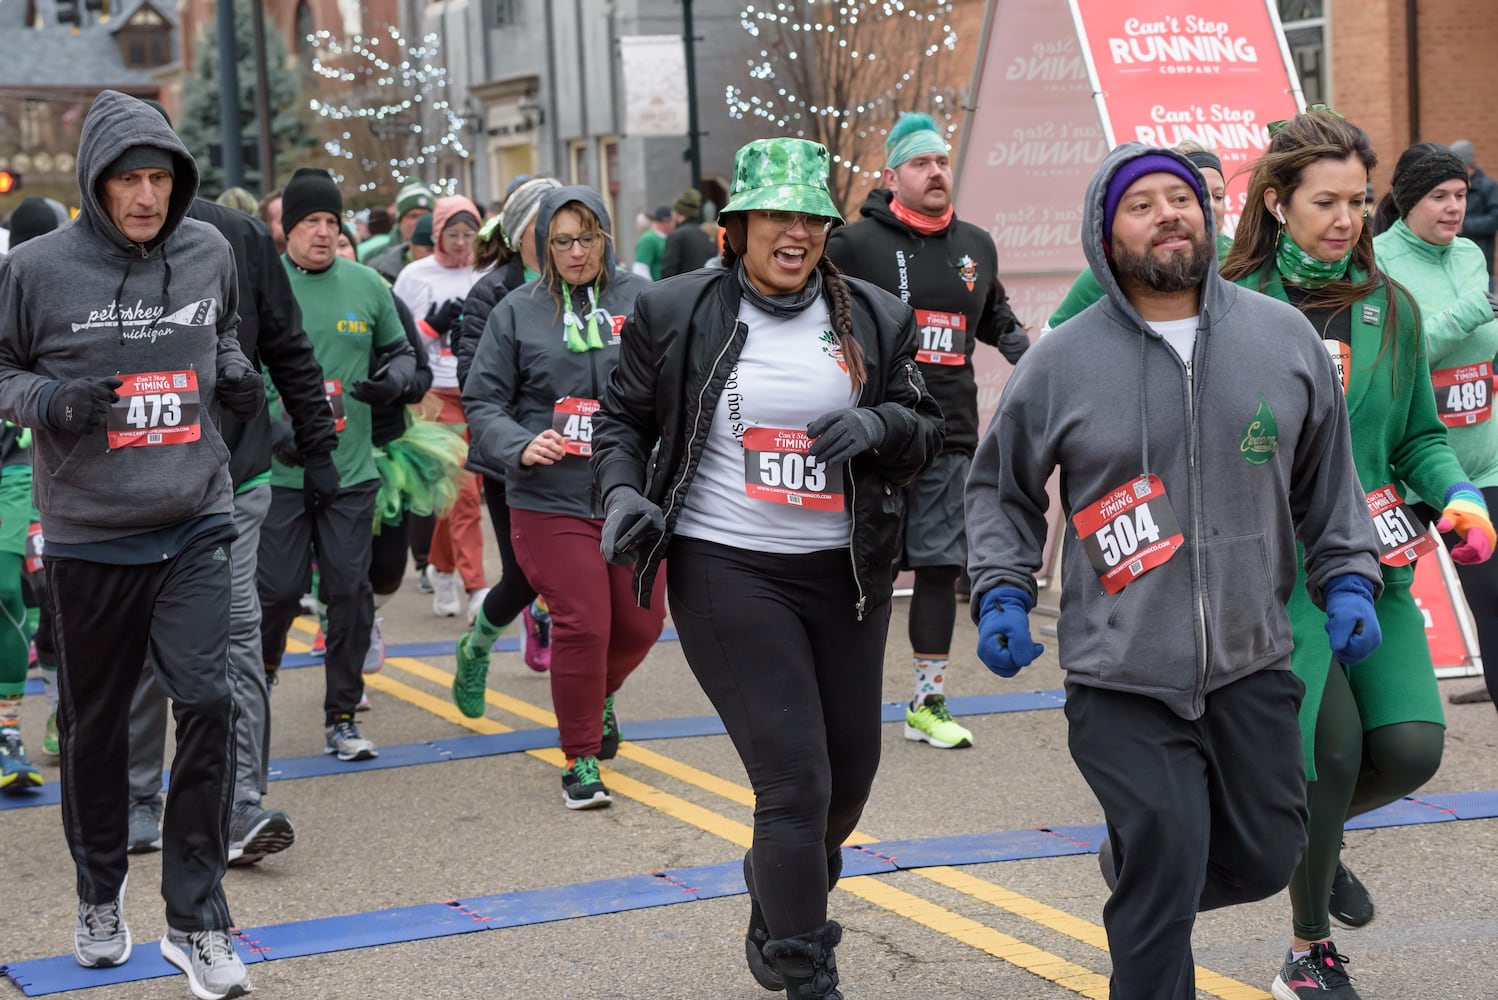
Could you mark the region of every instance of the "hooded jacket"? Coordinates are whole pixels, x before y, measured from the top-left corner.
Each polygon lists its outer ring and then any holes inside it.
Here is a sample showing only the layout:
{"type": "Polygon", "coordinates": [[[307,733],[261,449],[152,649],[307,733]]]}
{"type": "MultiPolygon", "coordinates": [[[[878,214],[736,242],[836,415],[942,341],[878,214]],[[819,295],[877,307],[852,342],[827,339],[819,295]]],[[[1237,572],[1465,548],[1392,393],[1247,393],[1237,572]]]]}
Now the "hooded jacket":
{"type": "Polygon", "coordinates": [[[467,262],[449,260],[440,247],[443,231],[453,217],[461,213],[472,215],[476,220],[482,217],[468,198],[456,196],[438,199],[433,214],[433,235],[436,252],[401,269],[394,282],[394,293],[410,310],[423,336],[423,344],[433,376],[433,385],[440,389],[458,389],[459,383],[454,345],[460,334],[458,326],[442,334],[425,322],[430,312],[455,298],[461,306],[479,276],[471,263],[471,251],[466,257],[467,262]]]}
{"type": "MultiPolygon", "coordinates": [[[[1103,253],[1103,204],[1108,182],[1123,164],[1147,152],[1189,162],[1171,151],[1126,142],[1111,152],[1087,188],[1082,244],[1105,297],[1038,341],[1006,386],[996,414],[975,455],[966,495],[973,619],[994,586],[1018,587],[1034,597],[1046,537],[1047,479],[1058,466],[1068,542],[1063,551],[1059,659],[1069,682],[1152,697],[1186,720],[1203,715],[1209,693],[1264,669],[1289,669],[1292,641],[1286,606],[1298,575],[1297,536],[1305,541],[1306,589],[1319,608],[1327,581],[1354,572],[1382,590],[1373,525],[1354,465],[1340,383],[1312,325],[1294,307],[1221,280],[1214,262],[1202,284],[1198,327],[1191,361],[1184,363],[1126,299],[1103,253]],[[1070,518],[1147,473],[1160,478],[1183,539],[1171,557],[1112,595],[1106,593],[1070,518]]],[[[1213,231],[1210,203],[1202,204],[1207,233],[1213,231]]]]}
{"type": "Polygon", "coordinates": [[[917,310],[918,350],[938,349],[962,356],[961,364],[919,363],[928,388],[942,409],[946,430],[944,449],[971,455],[978,440],[977,390],[971,358],[978,340],[997,348],[1011,364],[1017,363],[1031,342],[1013,312],[998,274],[997,250],[991,236],[979,227],[954,218],[946,228],[929,236],[916,233],[899,220],[889,206],[894,195],[886,188],[870,192],[861,209],[862,221],[832,230],[825,251],[842,272],[875,283],[917,310]],[[935,320],[940,314],[963,317],[963,330],[935,320]]]}
{"type": "MultiPolygon", "coordinates": [[[[282,404],[295,429],[298,450],[303,457],[334,452],[338,440],[324,391],[322,373],[310,341],[302,327],[301,314],[268,229],[258,219],[199,197],[189,206],[188,217],[213,225],[233,248],[239,292],[238,342],[254,368],[265,367],[276,387],[282,404]]],[[[264,408],[247,424],[226,410],[221,415],[221,433],[231,453],[230,468],[234,489],[270,472],[270,411],[264,408]]]]}
{"type": "Polygon", "coordinates": [[[465,385],[479,343],[493,309],[508,293],[526,282],[524,263],[519,254],[514,254],[507,263],[483,274],[473,286],[464,304],[459,338],[455,347],[457,375],[459,386],[465,385]]]}
{"type": "Polygon", "coordinates": [[[210,225],[185,218],[198,184],[198,170],[183,144],[155,109],[115,91],[103,91],[95,101],[84,123],[76,165],[83,210],[69,226],[31,241],[0,261],[0,417],[34,429],[35,497],[47,539],[55,543],[89,545],[159,531],[208,515],[232,512],[229,454],[216,424],[216,375],[232,362],[249,365],[236,340],[238,285],[230,245],[210,225]],[[51,396],[62,381],[85,376],[120,376],[158,373],[171,391],[147,396],[138,412],[124,393],[109,419],[123,431],[155,416],[150,428],[198,424],[198,436],[183,443],[154,445],[111,447],[104,426],[80,436],[49,426],[45,417],[51,396]],[[133,243],[115,226],[100,196],[105,171],[125,150],[141,144],[170,152],[175,174],[164,226],[148,244],[133,243]]]}
{"type": "MultiPolygon", "coordinates": [[[[603,517],[602,507],[592,497],[588,458],[571,454],[551,465],[522,466],[519,458],[530,440],[555,424],[558,401],[565,397],[598,401],[619,358],[622,329],[640,291],[650,286],[649,280],[618,269],[612,238],[605,241],[602,269],[609,281],[594,307],[590,306],[587,288],[570,288],[573,312],[586,320],[590,307],[600,311],[598,329],[603,348],[574,353],[566,346],[565,310],[541,278],[523,285],[506,295],[491,312],[468,374],[462,398],[472,440],[468,467],[485,475],[504,479],[510,508],[591,518],[603,517]]],[[[547,240],[552,216],[569,202],[580,202],[596,215],[606,233],[612,226],[600,195],[588,186],[567,186],[547,192],[540,203],[535,228],[538,261],[548,259],[547,240]]]]}

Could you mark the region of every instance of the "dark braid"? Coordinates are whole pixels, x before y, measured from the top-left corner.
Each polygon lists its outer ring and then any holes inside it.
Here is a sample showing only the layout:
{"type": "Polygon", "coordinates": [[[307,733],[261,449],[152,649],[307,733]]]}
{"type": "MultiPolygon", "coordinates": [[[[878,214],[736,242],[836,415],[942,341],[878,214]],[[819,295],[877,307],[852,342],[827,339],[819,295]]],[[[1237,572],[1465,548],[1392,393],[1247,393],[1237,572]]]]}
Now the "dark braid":
{"type": "Polygon", "coordinates": [[[854,335],[851,295],[846,282],[834,263],[824,253],[817,265],[822,273],[824,287],[828,294],[833,308],[833,325],[838,336],[844,359],[855,392],[860,394],[868,377],[862,347],[854,335]]]}

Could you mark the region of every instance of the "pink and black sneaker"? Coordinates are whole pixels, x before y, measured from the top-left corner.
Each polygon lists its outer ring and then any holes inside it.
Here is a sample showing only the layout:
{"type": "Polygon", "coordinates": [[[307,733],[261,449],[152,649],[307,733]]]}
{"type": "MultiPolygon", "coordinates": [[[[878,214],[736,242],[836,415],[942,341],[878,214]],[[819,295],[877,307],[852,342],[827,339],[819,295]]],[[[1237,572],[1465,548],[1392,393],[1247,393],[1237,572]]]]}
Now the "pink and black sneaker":
{"type": "Polygon", "coordinates": [[[1297,959],[1289,954],[1271,989],[1271,993],[1275,1000],[1360,1000],[1358,993],[1354,990],[1344,966],[1348,958],[1337,953],[1334,943],[1327,941],[1312,944],[1309,954],[1297,959]]]}
{"type": "Polygon", "coordinates": [[[549,671],[551,659],[550,639],[551,633],[551,617],[534,602],[522,610],[523,633],[521,639],[524,663],[537,673],[549,671]]]}

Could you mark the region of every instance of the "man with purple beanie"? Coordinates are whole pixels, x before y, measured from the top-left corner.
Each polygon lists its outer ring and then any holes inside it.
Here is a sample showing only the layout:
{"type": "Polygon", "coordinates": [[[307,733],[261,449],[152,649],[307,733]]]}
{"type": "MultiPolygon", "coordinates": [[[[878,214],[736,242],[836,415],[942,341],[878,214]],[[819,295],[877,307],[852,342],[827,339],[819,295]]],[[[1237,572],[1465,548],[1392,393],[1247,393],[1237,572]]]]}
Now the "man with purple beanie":
{"type": "MultiPolygon", "coordinates": [[[[1037,341],[1011,378],[974,459],[966,493],[973,617],[979,626],[978,656],[993,672],[1010,677],[1042,653],[1027,625],[1046,542],[1047,479],[1058,467],[1068,536],[1063,556],[1058,658],[1066,674],[1069,749],[1108,821],[1099,861],[1113,894],[1103,910],[1113,964],[1110,1000],[1193,1000],[1196,994],[1190,936],[1197,912],[1272,896],[1286,885],[1305,845],[1305,786],[1297,712],[1305,688],[1290,670],[1291,631],[1286,608],[1303,554],[1311,597],[1320,608],[1343,576],[1361,577],[1376,594],[1381,585],[1374,534],[1354,465],[1340,382],[1316,331],[1297,309],[1222,280],[1217,273],[1210,198],[1198,170],[1178,153],[1127,142],[1110,153],[1089,185],[1083,220],[1083,247],[1105,297],[1037,341]]],[[[1360,606],[1335,609],[1340,631],[1370,650],[1379,640],[1371,601],[1360,606]]]]}

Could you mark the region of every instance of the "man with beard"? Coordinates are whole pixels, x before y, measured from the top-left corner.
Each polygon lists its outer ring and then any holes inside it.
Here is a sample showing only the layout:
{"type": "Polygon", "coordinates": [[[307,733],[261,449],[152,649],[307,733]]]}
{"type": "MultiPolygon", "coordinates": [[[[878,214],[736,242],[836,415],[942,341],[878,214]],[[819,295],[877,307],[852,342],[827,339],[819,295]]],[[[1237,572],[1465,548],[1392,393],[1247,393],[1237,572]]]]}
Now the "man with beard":
{"type": "Polygon", "coordinates": [[[978,407],[972,355],[978,340],[998,348],[1009,362],[1017,363],[1030,341],[1012,311],[997,273],[997,252],[991,236],[978,226],[957,220],[952,205],[952,175],[947,144],[929,114],[903,114],[886,140],[885,188],[873,190],[862,207],[863,221],[832,231],[826,254],[843,272],[875,283],[915,308],[919,343],[916,357],[922,374],[945,419],[946,435],[941,454],[905,491],[906,511],[900,568],[914,570],[914,588],[908,614],[908,634],[913,653],[914,695],[906,707],[904,737],[943,749],[971,747],[972,733],[953,719],[943,696],[956,610],[954,586],[967,558],[962,493],[978,435],[978,407]]]}
{"type": "Polygon", "coordinates": [[[1110,153],[1089,186],[1083,221],[1083,246],[1105,297],[1038,341],[1011,379],[975,456],[966,496],[973,615],[979,626],[978,656],[997,674],[1011,676],[1042,653],[1027,625],[1046,539],[1047,480],[1058,467],[1069,536],[1063,555],[1059,658],[1066,675],[1069,748],[1102,807],[1109,835],[1099,854],[1105,880],[1114,888],[1103,914],[1113,961],[1111,1000],[1190,1000],[1196,996],[1190,936],[1197,911],[1265,898],[1284,888],[1305,844],[1305,786],[1297,711],[1305,687],[1289,669],[1292,641],[1286,610],[1301,559],[1295,540],[1303,539],[1308,588],[1342,656],[1350,644],[1376,645],[1378,627],[1371,603],[1326,605],[1342,577],[1360,577],[1375,594],[1380,587],[1376,542],[1353,462],[1341,385],[1316,332],[1296,309],[1222,280],[1213,265],[1211,210],[1200,173],[1180,154],[1129,142],[1110,153]]]}

